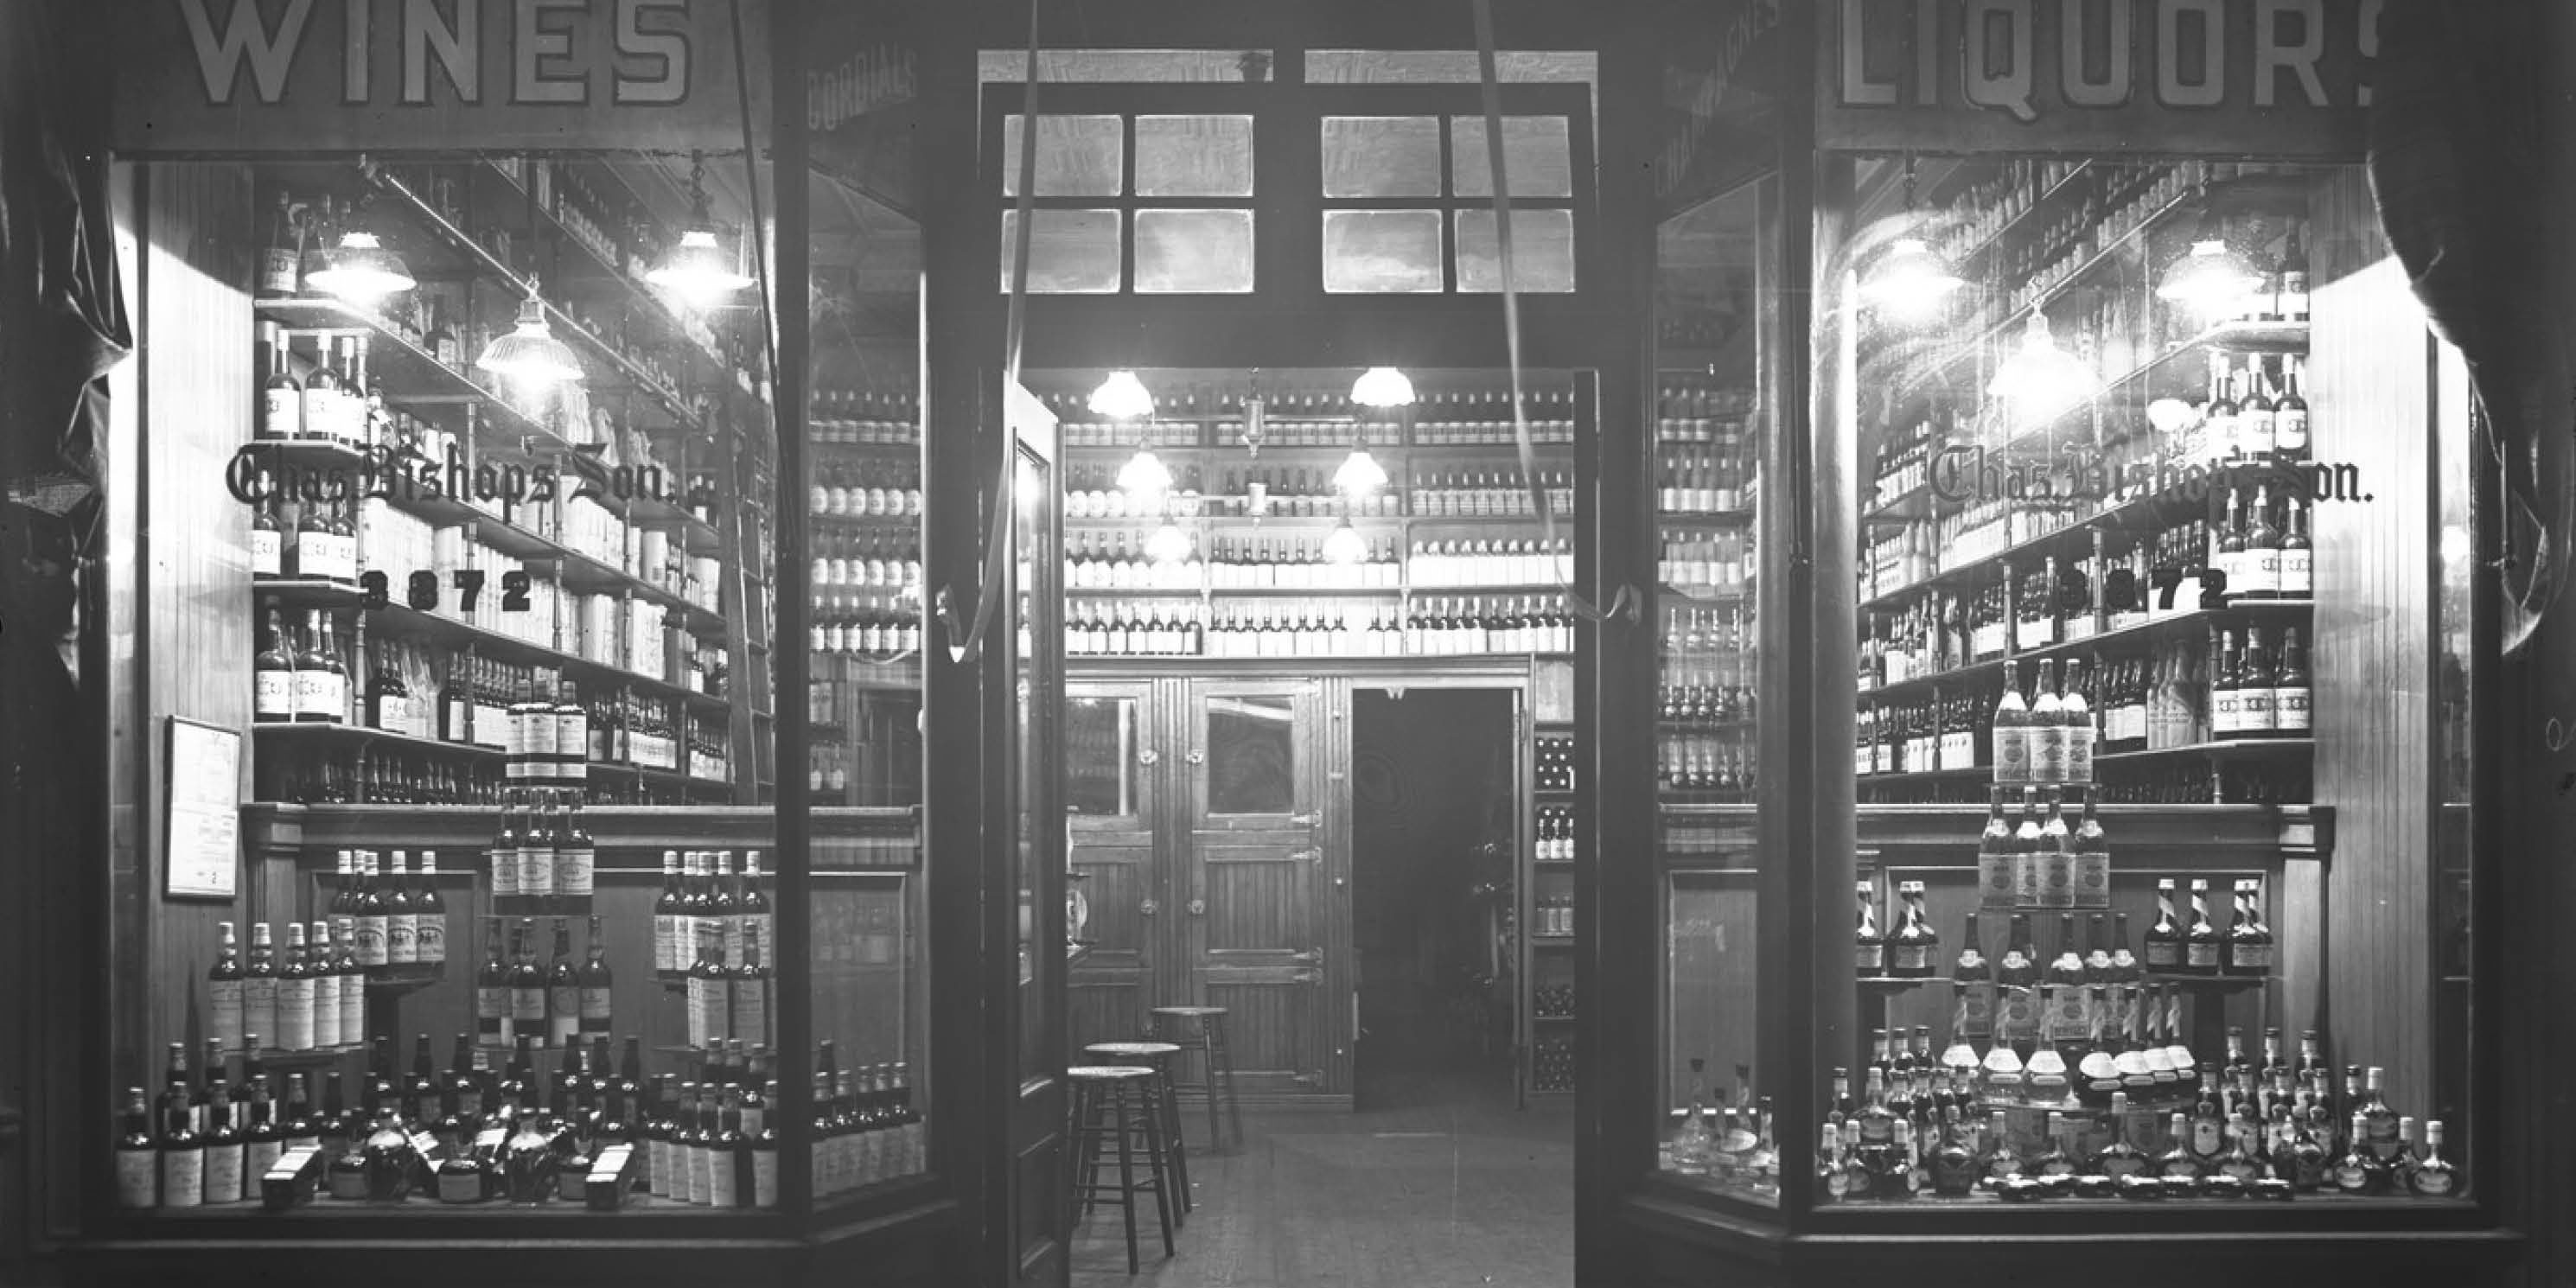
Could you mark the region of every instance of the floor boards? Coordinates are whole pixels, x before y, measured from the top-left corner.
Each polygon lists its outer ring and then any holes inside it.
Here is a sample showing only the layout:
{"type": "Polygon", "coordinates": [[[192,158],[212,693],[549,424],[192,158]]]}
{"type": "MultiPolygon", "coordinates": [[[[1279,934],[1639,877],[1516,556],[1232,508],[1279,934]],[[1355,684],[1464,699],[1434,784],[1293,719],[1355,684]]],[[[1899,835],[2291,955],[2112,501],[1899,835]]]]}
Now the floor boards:
{"type": "MultiPolygon", "coordinates": [[[[1365,1090],[1371,1107],[1356,1113],[1280,1112],[1245,1115],[1246,1146],[1228,1155],[1191,1154],[1197,1208],[1176,1238],[1177,1256],[1162,1261],[1150,1208],[1139,1212],[1143,1272],[1130,1279],[1117,1212],[1095,1212],[1075,1231],[1073,1283],[1079,1288],[1131,1284],[1141,1288],[1565,1288],[1572,1283],[1572,1119],[1567,1107],[1514,1109],[1507,1089],[1484,1079],[1424,1075],[1365,1090]]],[[[1190,1144],[1202,1144],[1205,1118],[1193,1115],[1190,1144]]]]}

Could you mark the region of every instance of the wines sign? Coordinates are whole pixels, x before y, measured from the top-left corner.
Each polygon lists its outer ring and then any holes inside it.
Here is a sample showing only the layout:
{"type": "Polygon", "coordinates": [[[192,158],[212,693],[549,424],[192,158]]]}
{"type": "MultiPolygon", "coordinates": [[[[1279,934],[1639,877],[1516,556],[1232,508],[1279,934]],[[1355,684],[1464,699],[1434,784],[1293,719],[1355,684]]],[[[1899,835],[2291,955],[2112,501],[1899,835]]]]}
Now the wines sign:
{"type": "Polygon", "coordinates": [[[1824,146],[1859,149],[2120,153],[2206,153],[2351,158],[2361,154],[2383,0],[1815,0],[1821,10],[1818,130],[1824,146]]]}
{"type": "Polygon", "coordinates": [[[732,8],[739,2],[757,121],[768,120],[766,6],[763,0],[132,0],[116,5],[121,56],[114,99],[114,147],[127,155],[303,153],[352,150],[383,154],[536,149],[740,152],[744,138],[732,8]]]}

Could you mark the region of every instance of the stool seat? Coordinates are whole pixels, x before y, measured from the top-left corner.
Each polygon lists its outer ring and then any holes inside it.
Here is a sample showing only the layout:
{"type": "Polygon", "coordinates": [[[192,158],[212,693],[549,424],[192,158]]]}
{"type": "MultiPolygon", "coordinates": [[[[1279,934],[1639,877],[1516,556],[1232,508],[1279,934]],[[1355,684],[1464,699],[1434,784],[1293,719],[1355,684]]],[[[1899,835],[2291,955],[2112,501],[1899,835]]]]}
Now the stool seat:
{"type": "MultiPolygon", "coordinates": [[[[1202,1058],[1203,1080],[1174,1084],[1174,1091],[1203,1091],[1207,1098],[1211,1152],[1224,1152],[1219,1128],[1220,1099],[1237,1148],[1243,1143],[1240,1109],[1226,1038],[1227,1007],[1182,1005],[1149,1008],[1149,1040],[1175,1042],[1185,1054],[1196,1051],[1202,1058]]],[[[1168,1061],[1176,1065],[1181,1056],[1176,1054],[1168,1061]]]]}
{"type": "Polygon", "coordinates": [[[1078,1066],[1068,1068],[1066,1072],[1069,1078],[1081,1080],[1110,1082],[1154,1077],[1154,1072],[1151,1068],[1135,1066],[1078,1066]]]}
{"type": "Polygon", "coordinates": [[[1228,1013],[1227,1008],[1220,1007],[1188,1006],[1152,1007],[1150,1014],[1169,1016],[1177,1018],[1202,1018],[1210,1016],[1222,1016],[1228,1013]]]}
{"type": "Polygon", "coordinates": [[[1083,1048],[1086,1054],[1108,1057],[1148,1058],[1176,1054],[1183,1049],[1177,1043],[1140,1041],[1136,1042],[1105,1042],[1092,1044],[1083,1048]]]}

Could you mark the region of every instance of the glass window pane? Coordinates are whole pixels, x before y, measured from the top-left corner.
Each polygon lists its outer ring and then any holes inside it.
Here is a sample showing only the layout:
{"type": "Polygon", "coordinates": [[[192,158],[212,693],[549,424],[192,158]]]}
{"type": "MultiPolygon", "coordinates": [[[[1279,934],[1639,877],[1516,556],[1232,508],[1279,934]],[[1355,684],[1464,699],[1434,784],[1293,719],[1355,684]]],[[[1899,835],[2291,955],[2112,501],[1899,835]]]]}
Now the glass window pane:
{"type": "MultiPolygon", "coordinates": [[[[1065,210],[1043,209],[1033,212],[1029,290],[1033,293],[1114,293],[1119,289],[1122,264],[1120,241],[1121,213],[1114,210],[1065,210]]],[[[1007,293],[1014,270],[1018,211],[1004,211],[1002,236],[1000,289],[1007,293]]]]}
{"type": "Polygon", "coordinates": [[[1212,697],[1207,708],[1207,766],[1209,813],[1213,815],[1283,815],[1293,812],[1296,759],[1294,736],[1294,699],[1286,696],[1212,697]]]}
{"type": "Polygon", "coordinates": [[[1136,700],[1127,698],[1076,697],[1068,700],[1066,721],[1066,797],[1069,813],[1100,817],[1127,817],[1136,814],[1136,755],[1140,733],[1136,700]]]}
{"type": "MultiPolygon", "coordinates": [[[[1572,212],[1567,210],[1522,210],[1513,211],[1515,289],[1522,293],[1569,293],[1576,290],[1572,212]]],[[[1462,292],[1498,292],[1503,288],[1494,213],[1490,209],[1458,211],[1458,290],[1462,292]]]]}
{"type": "Polygon", "coordinates": [[[1443,233],[1440,212],[1431,210],[1375,211],[1327,211],[1324,215],[1323,277],[1325,291],[1340,293],[1437,293],[1443,289],[1443,233]]]}
{"type": "Polygon", "coordinates": [[[1254,288],[1254,218],[1250,210],[1141,210],[1137,212],[1135,290],[1139,293],[1246,293],[1254,288]]]}
{"type": "MultiPolygon", "coordinates": [[[[1035,196],[1120,196],[1123,190],[1124,134],[1122,118],[1112,115],[1041,115],[1037,139],[1035,196]]],[[[1005,120],[1002,158],[1003,196],[1017,197],[1023,117],[1014,113],[1005,120]]]]}
{"type": "Polygon", "coordinates": [[[1325,117],[1322,124],[1323,196],[1330,198],[1435,197],[1441,195],[1439,118],[1426,116],[1399,117],[1325,117]]]}
{"type": "Polygon", "coordinates": [[[1140,116],[1136,118],[1136,195],[1143,197],[1247,197],[1253,194],[1254,172],[1252,117],[1239,115],[1197,115],[1189,116],[1140,116]]]}
{"type": "MultiPolygon", "coordinates": [[[[1572,170],[1566,118],[1559,116],[1508,116],[1502,119],[1507,179],[1511,197],[1572,197],[1572,170]]],[[[1452,190],[1458,197],[1490,197],[1493,193],[1486,122],[1482,117],[1452,117],[1452,190]]]]}

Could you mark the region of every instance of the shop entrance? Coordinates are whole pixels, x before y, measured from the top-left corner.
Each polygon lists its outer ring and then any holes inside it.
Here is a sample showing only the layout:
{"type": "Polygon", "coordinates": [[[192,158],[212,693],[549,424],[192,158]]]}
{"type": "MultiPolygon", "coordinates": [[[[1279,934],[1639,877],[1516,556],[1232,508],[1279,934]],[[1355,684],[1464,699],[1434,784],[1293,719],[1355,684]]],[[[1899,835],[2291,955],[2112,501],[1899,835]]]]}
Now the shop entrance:
{"type": "Polygon", "coordinates": [[[1358,958],[1355,1104],[1362,1111],[1461,1101],[1507,1100],[1512,1094],[1515,856],[1519,769],[1514,736],[1514,693],[1502,690],[1388,688],[1355,690],[1352,711],[1352,938],[1358,958]]]}

